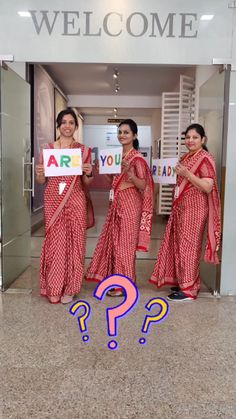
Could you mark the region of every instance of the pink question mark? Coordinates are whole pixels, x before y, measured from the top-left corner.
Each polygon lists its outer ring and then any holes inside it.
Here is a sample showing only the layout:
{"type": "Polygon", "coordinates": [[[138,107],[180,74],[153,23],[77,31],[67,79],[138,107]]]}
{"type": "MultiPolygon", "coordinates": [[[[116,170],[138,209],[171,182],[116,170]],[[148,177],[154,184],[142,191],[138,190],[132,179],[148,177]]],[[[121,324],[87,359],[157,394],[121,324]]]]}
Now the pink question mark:
{"type": "MultiPolygon", "coordinates": [[[[125,298],[120,305],[114,308],[107,308],[106,313],[108,329],[108,336],[117,336],[118,332],[117,321],[118,318],[126,316],[135,306],[138,302],[139,294],[138,288],[131,279],[125,276],[117,274],[114,274],[104,279],[97,287],[94,292],[94,297],[102,301],[108,289],[118,287],[122,287],[125,293],[125,298]]],[[[112,340],[107,344],[108,348],[112,350],[116,350],[118,346],[117,340],[112,340]]]]}

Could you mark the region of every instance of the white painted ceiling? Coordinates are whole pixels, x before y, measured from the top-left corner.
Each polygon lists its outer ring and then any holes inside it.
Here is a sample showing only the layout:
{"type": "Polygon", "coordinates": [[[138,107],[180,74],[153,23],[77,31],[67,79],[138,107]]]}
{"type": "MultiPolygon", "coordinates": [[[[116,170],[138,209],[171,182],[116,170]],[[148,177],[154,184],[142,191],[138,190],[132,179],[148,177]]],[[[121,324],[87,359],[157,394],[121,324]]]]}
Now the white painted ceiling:
{"type": "MultiPolygon", "coordinates": [[[[148,65],[104,64],[54,63],[43,65],[46,70],[56,83],[66,95],[78,95],[117,96],[117,100],[121,96],[161,96],[162,92],[174,91],[178,85],[180,75],[188,73],[189,75],[194,74],[194,67],[148,65]],[[114,69],[118,69],[119,75],[118,79],[120,90],[118,94],[115,93],[115,80],[113,77],[114,69]]],[[[111,115],[112,111],[110,107],[104,108],[104,104],[102,108],[79,108],[80,113],[85,116],[90,115],[111,115]]],[[[133,107],[135,115],[144,116],[151,116],[153,109],[140,109],[135,108],[135,101],[133,97],[133,107]]],[[[130,115],[130,109],[118,109],[118,115],[126,116],[130,115]]]]}

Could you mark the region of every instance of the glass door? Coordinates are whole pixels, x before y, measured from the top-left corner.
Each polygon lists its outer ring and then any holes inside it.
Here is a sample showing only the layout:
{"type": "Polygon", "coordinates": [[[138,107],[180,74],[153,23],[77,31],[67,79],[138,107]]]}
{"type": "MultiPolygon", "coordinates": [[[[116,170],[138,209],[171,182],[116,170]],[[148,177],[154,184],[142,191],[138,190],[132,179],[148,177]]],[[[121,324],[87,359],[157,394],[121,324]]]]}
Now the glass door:
{"type": "Polygon", "coordinates": [[[30,88],[29,84],[9,68],[0,67],[0,110],[1,168],[1,289],[4,290],[30,265],[30,248],[31,226],[30,216],[31,212],[31,196],[29,191],[31,182],[31,163],[30,120],[30,88]]]}
{"type": "MultiPolygon", "coordinates": [[[[222,206],[222,213],[223,211],[224,188],[225,166],[225,154],[224,139],[226,134],[225,123],[225,111],[227,107],[225,105],[227,101],[228,71],[223,68],[212,75],[200,88],[199,95],[199,121],[204,127],[208,138],[207,145],[209,151],[215,158],[217,174],[218,184],[221,196],[222,206]]],[[[202,262],[201,267],[201,275],[202,279],[209,289],[215,294],[219,292],[220,286],[220,267],[202,262]]]]}

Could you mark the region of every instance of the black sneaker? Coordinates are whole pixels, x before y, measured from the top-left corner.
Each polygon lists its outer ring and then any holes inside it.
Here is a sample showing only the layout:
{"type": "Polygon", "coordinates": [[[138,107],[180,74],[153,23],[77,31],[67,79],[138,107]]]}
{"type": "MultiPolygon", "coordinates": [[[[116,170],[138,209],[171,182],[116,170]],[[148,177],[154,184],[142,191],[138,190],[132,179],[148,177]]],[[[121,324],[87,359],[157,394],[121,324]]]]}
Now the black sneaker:
{"type": "Polygon", "coordinates": [[[174,286],[170,288],[170,291],[174,292],[178,292],[181,291],[179,286],[174,286]]]}
{"type": "Polygon", "coordinates": [[[175,292],[169,295],[168,294],[167,300],[177,302],[188,301],[192,301],[195,299],[192,297],[188,296],[182,292],[180,290],[179,292],[175,292]]]}

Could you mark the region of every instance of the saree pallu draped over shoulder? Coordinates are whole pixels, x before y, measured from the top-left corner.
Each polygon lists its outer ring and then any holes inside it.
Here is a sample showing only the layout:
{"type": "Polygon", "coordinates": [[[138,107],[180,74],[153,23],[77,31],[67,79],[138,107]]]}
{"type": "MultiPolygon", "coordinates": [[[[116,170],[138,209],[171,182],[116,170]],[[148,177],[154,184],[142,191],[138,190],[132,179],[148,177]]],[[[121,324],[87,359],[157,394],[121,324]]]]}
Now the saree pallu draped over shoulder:
{"type": "MultiPolygon", "coordinates": [[[[40,285],[41,295],[50,297],[54,296],[73,295],[80,292],[84,271],[84,267],[86,236],[86,229],[90,227],[94,224],[93,212],[90,199],[82,180],[82,176],[60,176],[58,177],[48,177],[44,194],[45,235],[45,239],[42,248],[40,268],[40,285]],[[64,191],[59,195],[59,186],[62,181],[65,186],[64,191]]],[[[91,150],[75,141],[71,148],[81,148],[83,162],[88,164],[91,160],[91,150]]],[[[43,148],[54,148],[53,144],[47,144],[43,148]]]]}
{"type": "Polygon", "coordinates": [[[187,295],[196,298],[200,288],[200,261],[201,257],[204,232],[207,224],[207,238],[204,259],[207,262],[215,264],[219,263],[217,252],[220,246],[221,234],[220,205],[220,200],[217,185],[215,165],[213,157],[206,151],[202,150],[192,155],[186,154],[181,160],[181,164],[197,176],[204,178],[213,178],[213,187],[210,194],[206,194],[195,187],[185,178],[178,177],[177,184],[179,191],[178,196],[173,203],[173,208],[166,229],[164,237],[150,281],[159,287],[166,285],[178,285],[183,292],[187,295]]]}
{"type": "Polygon", "coordinates": [[[146,186],[144,191],[140,191],[134,186],[122,190],[121,185],[127,176],[124,172],[114,177],[112,186],[114,193],[114,199],[110,205],[105,223],[100,236],[91,262],[86,275],[86,279],[92,281],[99,282],[109,275],[115,274],[119,274],[130,277],[134,282],[136,278],[135,271],[135,264],[136,250],[143,251],[148,251],[150,240],[152,226],[153,204],[153,182],[150,170],[145,160],[138,151],[132,150],[124,160],[129,161],[131,166],[133,166],[137,176],[141,173],[146,182],[146,186]]]}

